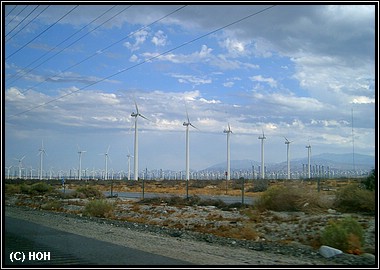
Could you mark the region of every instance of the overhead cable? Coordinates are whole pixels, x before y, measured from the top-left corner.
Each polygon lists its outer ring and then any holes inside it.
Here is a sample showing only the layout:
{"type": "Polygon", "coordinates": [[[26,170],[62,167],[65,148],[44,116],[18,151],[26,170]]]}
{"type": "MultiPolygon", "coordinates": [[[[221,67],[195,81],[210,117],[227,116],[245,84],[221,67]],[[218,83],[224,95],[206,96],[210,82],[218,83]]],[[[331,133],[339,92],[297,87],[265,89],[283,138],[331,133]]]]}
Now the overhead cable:
{"type": "MultiPolygon", "coordinates": [[[[109,9],[96,18],[86,25],[62,41],[54,47],[52,48],[44,54],[37,59],[33,61],[22,70],[11,76],[10,79],[11,79],[19,75],[16,79],[8,83],[10,83],[11,84],[15,82],[23,76],[29,73],[46,62],[54,57],[81,39],[78,39],[69,45],[62,49],[52,56],[33,68],[34,69],[28,69],[30,70],[25,69],[37,62],[42,58],[48,54],[62,44],[78,33],[98,19],[103,16],[111,10],[117,6],[115,5],[109,9]]],[[[82,38],[95,30],[93,29],[88,33],[82,37],[82,38]]]]}
{"type": "Polygon", "coordinates": [[[20,32],[25,29],[26,29],[26,27],[42,14],[46,9],[50,7],[50,5],[47,6],[42,10],[32,19],[19,30],[12,36],[8,38],[6,38],[5,42],[8,42],[20,32]]]}
{"type": "Polygon", "coordinates": [[[17,53],[28,45],[40,36],[51,28],[68,15],[79,6],[77,5],[73,8],[59,19],[54,23],[47,28],[39,34],[36,36],[31,40],[22,46],[17,50],[5,58],[8,60],[17,53]]]}
{"type": "Polygon", "coordinates": [[[22,23],[36,10],[39,6],[38,4],[30,13],[29,11],[29,14],[22,19],[16,26],[7,33],[6,32],[5,37],[6,37],[12,32],[22,23]]]}
{"type": "MultiPolygon", "coordinates": [[[[103,52],[107,50],[113,46],[117,44],[131,36],[145,29],[162,20],[173,14],[186,7],[186,5],[185,5],[181,7],[180,7],[166,15],[145,26],[144,26],[137,30],[132,32],[126,36],[115,42],[101,49],[96,50],[93,54],[78,62],[70,66],[58,73],[51,76],[51,77],[47,78],[41,82],[40,82],[33,86],[21,92],[23,94],[32,89],[38,86],[39,86],[51,78],[59,75],[77,66],[94,57],[95,56],[99,55],[99,51],[103,52]]],[[[34,70],[36,67],[32,69],[34,70]]]]}
{"type": "Polygon", "coordinates": [[[157,55],[149,58],[141,62],[121,70],[106,77],[99,79],[99,80],[82,87],[53,99],[23,111],[16,114],[11,115],[8,117],[13,117],[21,115],[54,102],[71,95],[89,87],[95,85],[99,83],[107,80],[120,74],[137,67],[160,57],[180,48],[192,43],[205,37],[213,34],[221,30],[226,28],[252,17],[264,12],[276,6],[277,5],[272,5],[268,7],[237,20],[225,25],[205,34],[184,43],[157,55]]]}

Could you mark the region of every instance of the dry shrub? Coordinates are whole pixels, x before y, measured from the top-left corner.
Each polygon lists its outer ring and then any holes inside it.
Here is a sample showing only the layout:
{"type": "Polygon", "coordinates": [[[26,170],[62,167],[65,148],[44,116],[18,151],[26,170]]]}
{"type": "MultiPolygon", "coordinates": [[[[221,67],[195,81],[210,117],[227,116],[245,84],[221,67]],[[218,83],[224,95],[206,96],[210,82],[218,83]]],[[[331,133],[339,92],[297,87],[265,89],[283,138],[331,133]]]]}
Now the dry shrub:
{"type": "Polygon", "coordinates": [[[80,198],[82,199],[87,198],[98,199],[102,199],[105,197],[103,193],[96,188],[92,186],[83,186],[85,187],[80,187],[75,190],[72,196],[76,198],[80,198]]]}
{"type": "Polygon", "coordinates": [[[52,200],[54,201],[49,201],[46,203],[41,205],[41,209],[46,210],[50,210],[61,211],[63,208],[63,202],[59,200],[52,200]]]}
{"type": "Polygon", "coordinates": [[[269,210],[276,211],[300,211],[312,213],[321,211],[329,207],[328,202],[323,200],[321,196],[317,191],[311,190],[305,191],[305,189],[301,187],[290,185],[285,185],[279,186],[272,186],[267,189],[259,198],[257,202],[255,202],[255,208],[261,211],[269,210]]]}
{"type": "Polygon", "coordinates": [[[113,216],[113,211],[115,207],[115,205],[104,200],[92,200],[86,204],[83,215],[91,216],[104,218],[108,218],[113,216]]]}
{"type": "Polygon", "coordinates": [[[351,217],[347,217],[337,221],[333,221],[326,227],[322,233],[321,238],[321,243],[341,250],[348,253],[355,254],[360,254],[361,252],[362,245],[364,242],[364,232],[361,226],[356,220],[351,217]]]}
{"type": "Polygon", "coordinates": [[[336,193],[336,198],[334,204],[336,208],[343,212],[353,212],[357,213],[358,212],[374,214],[376,209],[375,191],[371,191],[366,189],[361,189],[357,184],[353,184],[340,188],[336,193]]]}
{"type": "Polygon", "coordinates": [[[5,194],[10,195],[17,194],[21,192],[21,190],[20,185],[12,184],[5,184],[5,194]]]}

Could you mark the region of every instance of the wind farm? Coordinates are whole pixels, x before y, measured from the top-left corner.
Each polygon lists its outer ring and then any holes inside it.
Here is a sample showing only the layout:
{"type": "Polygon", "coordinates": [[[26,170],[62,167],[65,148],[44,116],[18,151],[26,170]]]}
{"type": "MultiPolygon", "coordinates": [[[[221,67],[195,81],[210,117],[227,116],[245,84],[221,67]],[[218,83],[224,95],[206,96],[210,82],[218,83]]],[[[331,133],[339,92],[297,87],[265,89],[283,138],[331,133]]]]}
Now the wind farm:
{"type": "MultiPolygon", "coordinates": [[[[94,155],[91,151],[83,150],[77,143],[78,167],[74,166],[66,170],[57,166],[44,170],[44,164],[48,162],[54,153],[48,156],[46,152],[43,139],[38,150],[39,162],[39,169],[33,169],[32,163],[27,157],[28,164],[24,166],[26,155],[13,159],[18,162],[6,167],[6,179],[37,179],[41,180],[52,179],[85,180],[139,180],[183,180],[187,182],[191,180],[219,180],[244,179],[279,180],[284,179],[288,180],[343,177],[366,177],[371,170],[369,166],[360,168],[359,163],[354,171],[334,164],[334,162],[312,157],[311,152],[312,146],[308,138],[304,154],[304,159],[298,158],[291,161],[290,148],[295,142],[288,139],[286,135],[280,136],[285,139],[286,151],[285,167],[278,163],[264,163],[264,140],[270,140],[277,135],[269,136],[262,131],[258,138],[261,142],[254,147],[261,157],[260,163],[253,158],[246,161],[244,166],[236,166],[238,160],[231,160],[231,156],[234,152],[234,141],[231,145],[230,135],[240,136],[238,132],[233,133],[229,122],[223,132],[227,137],[225,149],[226,160],[223,166],[210,166],[196,170],[190,168],[190,127],[196,130],[197,137],[202,136],[202,132],[190,121],[187,104],[185,104],[186,121],[181,124],[185,127],[185,150],[183,160],[183,170],[174,170],[170,168],[170,164],[165,167],[157,168],[147,166],[139,171],[139,139],[138,118],[149,119],[140,112],[137,102],[134,101],[135,112],[130,115],[134,124],[134,155],[130,154],[129,147],[125,150],[121,149],[113,150],[121,153],[126,151],[127,162],[125,167],[119,168],[109,168],[110,157],[109,152],[112,144],[108,145],[105,152],[97,155],[104,156],[104,168],[83,168],[83,156],[86,152],[86,160],[94,155]],[[131,173],[131,158],[134,158],[134,169],[131,173]]],[[[151,149],[152,154],[161,155],[156,150],[151,149]]],[[[196,155],[191,158],[197,160],[196,155]]],[[[188,196],[188,189],[185,194],[188,196]]],[[[90,163],[86,161],[86,165],[90,163]]]]}

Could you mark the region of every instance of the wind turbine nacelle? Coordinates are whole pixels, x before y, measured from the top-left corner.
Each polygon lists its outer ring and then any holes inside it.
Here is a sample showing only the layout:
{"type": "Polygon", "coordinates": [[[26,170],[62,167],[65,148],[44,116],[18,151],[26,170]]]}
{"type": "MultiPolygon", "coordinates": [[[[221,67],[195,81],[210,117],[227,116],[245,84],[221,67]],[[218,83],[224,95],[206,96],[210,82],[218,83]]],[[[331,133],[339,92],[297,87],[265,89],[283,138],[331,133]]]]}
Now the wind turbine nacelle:
{"type": "Polygon", "coordinates": [[[184,121],[183,126],[188,126],[190,124],[185,122],[184,121]]]}
{"type": "Polygon", "coordinates": [[[133,117],[137,117],[137,113],[132,112],[131,116],[133,117]]]}

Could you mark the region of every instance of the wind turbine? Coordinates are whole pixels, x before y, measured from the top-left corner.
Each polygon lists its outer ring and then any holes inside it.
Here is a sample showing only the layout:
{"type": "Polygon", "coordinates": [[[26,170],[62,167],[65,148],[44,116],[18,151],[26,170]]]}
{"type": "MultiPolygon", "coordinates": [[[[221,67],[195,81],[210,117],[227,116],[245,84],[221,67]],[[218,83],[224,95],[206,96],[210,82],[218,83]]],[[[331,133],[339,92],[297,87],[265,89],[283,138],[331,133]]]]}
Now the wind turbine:
{"type": "Polygon", "coordinates": [[[104,152],[105,158],[105,174],[104,179],[107,180],[108,180],[108,152],[110,147],[109,145],[105,154],[104,152]]]}
{"type": "MultiPolygon", "coordinates": [[[[184,121],[183,126],[186,126],[186,185],[187,183],[186,193],[187,199],[188,197],[188,182],[190,177],[189,166],[189,126],[191,126],[196,129],[198,129],[193,125],[192,125],[189,119],[187,108],[187,106],[186,109],[187,122],[185,122],[184,121]]],[[[184,105],[186,106],[186,104],[184,105]]]]}
{"type": "Polygon", "coordinates": [[[259,139],[261,139],[261,178],[264,179],[265,177],[264,159],[264,139],[266,139],[266,138],[264,134],[264,130],[261,137],[260,135],[258,138],[259,139]]]}
{"type": "MultiPolygon", "coordinates": [[[[81,163],[82,153],[84,153],[88,151],[80,150],[79,145],[77,145],[78,149],[79,159],[79,167],[78,180],[81,180],[81,176],[82,172],[81,163]]],[[[107,152],[108,154],[108,151],[107,152]]]]}
{"type": "Polygon", "coordinates": [[[290,164],[289,153],[290,143],[294,142],[292,141],[290,141],[285,137],[284,136],[285,140],[285,144],[287,145],[287,179],[290,179],[290,164]]]}
{"type": "Polygon", "coordinates": [[[18,162],[19,173],[18,176],[20,180],[21,178],[21,174],[22,164],[22,160],[27,156],[23,156],[23,157],[19,159],[17,158],[14,159],[19,161],[18,162]]]}
{"type": "Polygon", "coordinates": [[[5,167],[7,170],[7,179],[10,179],[10,169],[14,166],[8,166],[10,167],[5,167]]]}
{"type": "Polygon", "coordinates": [[[135,133],[134,152],[134,180],[138,180],[138,120],[138,116],[139,116],[147,120],[148,120],[146,117],[139,113],[138,107],[136,101],[135,102],[136,113],[134,112],[132,112],[131,116],[134,117],[135,117],[135,133]]]}
{"type": "Polygon", "coordinates": [[[39,149],[39,153],[38,153],[40,156],[40,167],[39,180],[42,180],[43,164],[43,155],[47,155],[43,145],[43,139],[42,141],[41,148],[39,149]]]}
{"type": "Polygon", "coordinates": [[[128,148],[128,156],[127,154],[128,162],[128,178],[126,179],[131,180],[130,177],[130,158],[134,156],[130,155],[129,150],[128,148]]]}
{"type": "Polygon", "coordinates": [[[227,135],[227,180],[230,180],[230,133],[232,133],[229,122],[228,124],[228,130],[224,130],[224,133],[228,134],[227,135]]]}
{"type": "Polygon", "coordinates": [[[308,150],[308,177],[310,180],[310,163],[311,149],[310,142],[306,147],[308,150]]]}

